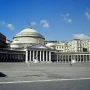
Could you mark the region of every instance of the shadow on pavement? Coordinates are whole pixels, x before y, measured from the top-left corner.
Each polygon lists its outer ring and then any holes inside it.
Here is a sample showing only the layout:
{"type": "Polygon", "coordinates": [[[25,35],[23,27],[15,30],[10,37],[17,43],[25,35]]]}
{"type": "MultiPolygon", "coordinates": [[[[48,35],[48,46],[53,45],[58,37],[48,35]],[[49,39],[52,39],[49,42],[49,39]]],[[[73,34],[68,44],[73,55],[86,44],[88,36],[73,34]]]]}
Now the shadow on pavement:
{"type": "Polygon", "coordinates": [[[6,77],[8,75],[3,74],[5,73],[0,72],[0,77],[6,77]]]}

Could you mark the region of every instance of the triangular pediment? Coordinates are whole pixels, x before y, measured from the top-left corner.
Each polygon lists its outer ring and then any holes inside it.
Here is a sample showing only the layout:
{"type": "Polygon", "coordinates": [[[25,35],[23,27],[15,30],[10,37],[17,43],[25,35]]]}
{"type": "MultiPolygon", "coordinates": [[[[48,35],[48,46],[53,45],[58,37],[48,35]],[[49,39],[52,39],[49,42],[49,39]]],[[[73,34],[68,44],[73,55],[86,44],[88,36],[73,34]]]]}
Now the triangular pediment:
{"type": "Polygon", "coordinates": [[[33,48],[38,49],[51,49],[48,47],[43,45],[37,44],[38,45],[34,45],[27,48],[30,48],[35,49],[33,48]]]}

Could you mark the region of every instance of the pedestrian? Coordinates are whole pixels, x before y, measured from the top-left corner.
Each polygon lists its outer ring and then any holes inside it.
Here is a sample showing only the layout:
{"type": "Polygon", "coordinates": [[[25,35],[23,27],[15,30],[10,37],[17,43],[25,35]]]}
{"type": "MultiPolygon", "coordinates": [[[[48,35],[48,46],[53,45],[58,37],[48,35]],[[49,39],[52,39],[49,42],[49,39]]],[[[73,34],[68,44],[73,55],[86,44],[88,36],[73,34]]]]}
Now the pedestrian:
{"type": "Polygon", "coordinates": [[[30,62],[28,62],[28,66],[30,66],[30,62]]]}
{"type": "Polygon", "coordinates": [[[72,66],[72,61],[70,61],[69,66],[72,66]]]}

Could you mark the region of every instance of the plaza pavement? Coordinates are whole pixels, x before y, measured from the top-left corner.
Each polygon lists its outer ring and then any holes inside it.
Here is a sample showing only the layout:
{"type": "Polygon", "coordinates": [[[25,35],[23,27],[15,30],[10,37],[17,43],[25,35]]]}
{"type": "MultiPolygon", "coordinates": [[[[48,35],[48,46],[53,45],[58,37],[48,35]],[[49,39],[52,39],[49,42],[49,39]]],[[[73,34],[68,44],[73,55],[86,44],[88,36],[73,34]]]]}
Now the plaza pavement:
{"type": "Polygon", "coordinates": [[[86,79],[90,78],[90,63],[78,63],[74,64],[71,66],[69,66],[69,63],[45,63],[33,64],[33,63],[29,65],[25,63],[16,63],[12,62],[14,63],[0,63],[0,75],[1,73],[0,79],[0,83],[7,82],[12,82],[27,81],[32,81],[47,80],[53,80],[68,79],[73,79],[88,78],[86,79]]]}

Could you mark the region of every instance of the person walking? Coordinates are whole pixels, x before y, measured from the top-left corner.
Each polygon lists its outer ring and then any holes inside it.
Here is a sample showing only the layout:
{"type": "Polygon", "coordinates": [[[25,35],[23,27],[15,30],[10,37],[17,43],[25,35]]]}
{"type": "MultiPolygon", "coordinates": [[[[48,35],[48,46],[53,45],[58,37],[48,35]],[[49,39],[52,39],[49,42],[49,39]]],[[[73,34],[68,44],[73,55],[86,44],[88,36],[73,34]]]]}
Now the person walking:
{"type": "Polygon", "coordinates": [[[69,66],[72,66],[72,59],[69,63],[69,66]]]}

